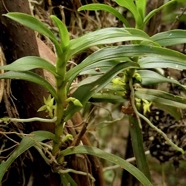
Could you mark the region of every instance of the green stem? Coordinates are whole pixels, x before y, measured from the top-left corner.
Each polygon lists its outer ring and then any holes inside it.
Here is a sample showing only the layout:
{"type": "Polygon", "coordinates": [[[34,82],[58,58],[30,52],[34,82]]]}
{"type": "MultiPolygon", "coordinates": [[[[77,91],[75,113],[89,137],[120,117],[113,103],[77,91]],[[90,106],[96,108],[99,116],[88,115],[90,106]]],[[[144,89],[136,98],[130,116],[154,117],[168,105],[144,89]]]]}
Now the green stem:
{"type": "Polygon", "coordinates": [[[145,153],[143,145],[143,138],[141,128],[141,121],[137,113],[137,110],[135,104],[135,99],[134,94],[133,83],[132,78],[130,78],[129,85],[131,91],[130,100],[134,111],[134,115],[129,116],[130,129],[130,133],[132,142],[132,144],[134,155],[136,159],[137,166],[144,174],[150,181],[151,179],[151,177],[149,167],[147,162],[145,153]]]}
{"type": "Polygon", "coordinates": [[[61,57],[58,57],[56,65],[56,71],[59,76],[56,79],[56,90],[58,99],[56,101],[56,114],[57,118],[55,130],[55,139],[53,147],[53,155],[56,155],[59,151],[61,143],[61,137],[63,133],[64,115],[64,111],[66,107],[66,104],[67,94],[65,77],[66,73],[66,62],[63,56],[59,56],[61,57]]]}

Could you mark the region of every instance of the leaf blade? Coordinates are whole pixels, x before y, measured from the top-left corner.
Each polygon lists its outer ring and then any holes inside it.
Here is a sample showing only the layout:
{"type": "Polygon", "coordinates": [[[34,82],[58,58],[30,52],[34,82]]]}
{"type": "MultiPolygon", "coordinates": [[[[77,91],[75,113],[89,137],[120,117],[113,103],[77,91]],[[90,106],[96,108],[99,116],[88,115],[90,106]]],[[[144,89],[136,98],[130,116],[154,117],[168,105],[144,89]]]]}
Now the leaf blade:
{"type": "Polygon", "coordinates": [[[24,80],[32,82],[38,84],[42,86],[48,90],[49,90],[49,91],[55,99],[57,99],[57,95],[55,90],[49,82],[48,82],[43,78],[36,74],[32,72],[26,71],[28,72],[16,72],[10,71],[3,74],[0,74],[0,79],[11,79],[24,80]]]}
{"type": "Polygon", "coordinates": [[[44,59],[36,56],[28,56],[20,58],[19,59],[10,64],[4,66],[0,66],[0,69],[12,71],[27,71],[32,70],[37,68],[41,68],[46,70],[50,72],[54,75],[57,76],[56,72],[55,71],[55,66],[50,63],[44,59]]]}
{"type": "Polygon", "coordinates": [[[146,25],[151,18],[158,12],[170,4],[176,1],[177,0],[172,0],[168,1],[167,3],[165,3],[161,6],[155,9],[148,13],[149,14],[145,16],[147,17],[144,18],[144,24],[146,25]]]}
{"type": "Polygon", "coordinates": [[[122,7],[125,7],[126,8],[132,13],[135,20],[138,28],[142,28],[143,26],[143,18],[142,18],[140,13],[139,13],[135,4],[133,0],[116,0],[116,3],[122,7]]]}
{"type": "MultiPolygon", "coordinates": [[[[91,83],[83,85],[77,88],[77,90],[73,93],[72,97],[73,97],[79,100],[83,106],[89,99],[90,99],[93,94],[98,92],[111,81],[111,79],[121,71],[125,70],[123,69],[133,68],[137,68],[138,66],[138,64],[133,62],[127,62],[123,63],[120,63],[115,66],[102,76],[96,80],[91,83]]],[[[67,120],[76,112],[82,108],[76,107],[73,106],[75,105],[70,105],[67,109],[66,112],[66,116],[65,120],[67,120]]]]}
{"type": "Polygon", "coordinates": [[[57,53],[59,54],[61,53],[61,49],[57,40],[54,35],[44,24],[34,17],[30,15],[24,13],[16,12],[10,12],[6,14],[3,15],[25,26],[49,38],[54,44],[56,48],[57,53]]]}
{"type": "MultiPolygon", "coordinates": [[[[146,56],[140,59],[139,58],[139,63],[140,67],[145,69],[145,68],[149,69],[148,68],[152,69],[153,68],[170,68],[180,70],[184,70],[186,68],[186,64],[184,60],[182,60],[186,57],[184,56],[180,58],[178,57],[176,60],[176,56],[171,56],[173,57],[172,59],[169,57],[165,55],[159,56],[151,55],[153,56],[146,56]]],[[[165,53],[166,55],[166,50],[165,53]]]]}
{"type": "Polygon", "coordinates": [[[65,25],[62,21],[55,16],[52,15],[50,16],[52,20],[58,28],[59,29],[59,33],[61,41],[62,49],[65,50],[66,50],[66,49],[69,45],[70,40],[69,33],[66,26],[65,25]]]}
{"type": "Polygon", "coordinates": [[[143,41],[152,42],[152,41],[148,35],[144,32],[141,30],[134,28],[105,28],[92,32],[88,33],[78,38],[71,40],[69,46],[69,50],[68,55],[71,56],[80,52],[92,46],[106,44],[115,43],[125,41],[143,41]]]}
{"type": "Polygon", "coordinates": [[[142,85],[149,85],[162,83],[166,82],[171,83],[173,83],[180,86],[181,87],[185,89],[185,86],[184,86],[178,82],[178,81],[174,79],[166,78],[166,77],[161,75],[158,73],[151,70],[138,70],[137,72],[139,73],[142,79],[142,85]]]}
{"type": "Polygon", "coordinates": [[[122,21],[125,26],[128,27],[130,26],[128,22],[123,16],[123,15],[119,13],[116,9],[110,6],[105,4],[93,3],[91,4],[85,5],[79,8],[78,11],[89,10],[102,10],[106,11],[110,13],[116,17],[121,21],[122,21]]]}
{"type": "Polygon", "coordinates": [[[172,30],[164,32],[163,32],[156,34],[151,37],[152,40],[158,43],[162,46],[169,46],[178,44],[182,44],[186,43],[186,30],[182,30],[174,29],[176,30],[172,30]]]}
{"type": "Polygon", "coordinates": [[[146,11],[146,0],[136,0],[135,3],[136,1],[136,6],[138,11],[141,16],[142,19],[144,19],[146,11]]]}
{"type": "Polygon", "coordinates": [[[121,158],[117,156],[103,151],[95,147],[85,146],[78,146],[76,147],[72,147],[68,148],[65,150],[61,151],[61,154],[64,156],[75,154],[87,154],[99,157],[100,158],[104,159],[113,163],[117,165],[120,165],[122,168],[126,170],[134,176],[145,186],[152,186],[152,185],[148,179],[144,176],[144,174],[131,164],[121,158]]]}
{"type": "Polygon", "coordinates": [[[138,62],[141,68],[167,68],[186,69],[186,57],[185,55],[173,50],[155,46],[141,45],[124,45],[117,47],[106,47],[92,54],[88,57],[81,63],[67,72],[66,77],[67,81],[72,81],[84,68],[88,68],[92,65],[97,63],[98,62],[102,63],[103,62],[115,61],[117,63],[121,61],[127,61],[127,57],[140,57],[138,62]]]}
{"type": "Polygon", "coordinates": [[[2,180],[4,175],[8,169],[18,156],[19,156],[27,150],[33,146],[38,142],[48,139],[54,139],[54,134],[50,133],[52,132],[44,131],[35,131],[31,133],[30,132],[30,136],[24,136],[18,147],[15,150],[6,161],[1,163],[0,166],[0,183],[2,183],[2,180]]]}
{"type": "Polygon", "coordinates": [[[178,108],[185,109],[186,107],[186,98],[174,95],[160,90],[150,89],[140,88],[135,91],[135,95],[139,98],[141,99],[145,99],[152,102],[168,106],[176,107],[178,108]]]}

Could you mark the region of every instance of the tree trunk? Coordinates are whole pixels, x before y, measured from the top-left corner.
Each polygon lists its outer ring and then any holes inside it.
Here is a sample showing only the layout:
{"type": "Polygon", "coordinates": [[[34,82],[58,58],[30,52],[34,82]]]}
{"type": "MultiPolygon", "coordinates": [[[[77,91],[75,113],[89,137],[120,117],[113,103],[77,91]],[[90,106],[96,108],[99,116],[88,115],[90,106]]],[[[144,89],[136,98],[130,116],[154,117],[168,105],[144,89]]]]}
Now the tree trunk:
{"type": "MultiPolygon", "coordinates": [[[[42,53],[46,46],[43,46],[41,41],[37,41],[35,33],[29,29],[3,16],[8,12],[22,12],[30,14],[30,8],[27,0],[0,0],[0,46],[2,47],[6,60],[8,64],[19,58],[26,56],[37,56],[46,54],[46,52],[42,53]],[[38,42],[40,47],[38,49],[38,42]]],[[[45,112],[36,112],[43,104],[43,97],[48,97],[48,92],[40,86],[30,82],[15,80],[11,80],[11,88],[9,87],[10,83],[6,81],[3,101],[0,104],[0,116],[4,117],[4,116],[25,118],[36,117],[46,117],[45,112]]],[[[52,172],[51,166],[47,165],[35,149],[32,149],[20,156],[12,165],[4,177],[3,185],[7,186],[12,185],[31,185],[60,186],[60,180],[58,174],[52,172]]],[[[67,163],[71,168],[92,174],[96,179],[95,185],[104,186],[103,175],[101,165],[97,158],[90,156],[82,155],[81,157],[75,156],[68,157],[67,163]]],[[[41,123],[35,122],[33,123],[18,123],[11,123],[6,131],[29,133],[35,130],[47,130],[53,132],[55,125],[50,123],[41,123]]],[[[81,176],[71,174],[79,185],[84,185],[88,186],[91,185],[89,177],[81,176]]],[[[2,142],[1,146],[5,144],[7,148],[12,146],[12,142],[8,141],[8,143],[6,137],[0,136],[2,142]]],[[[83,122],[80,114],[78,118],[74,117],[73,125],[75,123],[83,122]]],[[[83,144],[90,145],[86,137],[82,137],[83,144]]],[[[16,141],[21,141],[15,134],[10,137],[16,141]]],[[[43,70],[35,70],[40,76],[44,76],[43,70]]],[[[9,150],[7,153],[1,154],[5,156],[2,160],[6,160],[6,156],[10,154],[9,150]]],[[[51,59],[54,60],[54,55],[51,59]]]]}

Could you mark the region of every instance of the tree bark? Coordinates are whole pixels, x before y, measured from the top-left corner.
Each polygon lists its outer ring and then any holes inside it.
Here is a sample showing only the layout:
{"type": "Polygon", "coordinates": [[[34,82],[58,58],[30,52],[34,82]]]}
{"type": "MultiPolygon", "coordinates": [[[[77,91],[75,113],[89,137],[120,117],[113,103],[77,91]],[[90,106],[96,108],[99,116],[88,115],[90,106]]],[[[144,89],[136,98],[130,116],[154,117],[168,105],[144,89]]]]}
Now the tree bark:
{"type": "MultiPolygon", "coordinates": [[[[27,0],[0,0],[0,46],[2,46],[5,57],[8,64],[19,58],[26,56],[38,56],[42,55],[52,61],[55,60],[54,55],[44,56],[47,50],[41,41],[36,39],[35,32],[3,16],[3,14],[10,12],[22,12],[30,14],[30,8],[27,0]]],[[[25,178],[25,184],[32,183],[32,185],[58,186],[60,183],[59,176],[52,172],[52,168],[47,165],[35,149],[31,149],[31,156],[28,152],[16,160],[7,172],[7,180],[4,180],[3,185],[22,185],[25,178]]],[[[11,98],[9,93],[5,101],[6,109],[10,117],[16,117],[19,113],[19,118],[42,117],[46,117],[45,112],[36,112],[43,104],[43,97],[48,97],[48,92],[40,86],[29,82],[16,80],[12,80],[11,85],[11,90],[12,94],[16,99],[11,98]],[[14,104],[18,114],[16,114],[13,110],[14,104]]],[[[102,169],[101,165],[98,159],[94,157],[85,155],[81,155],[81,157],[75,156],[68,157],[70,162],[68,163],[71,168],[92,174],[96,179],[95,185],[103,186],[104,184],[102,169]]],[[[21,129],[24,133],[28,133],[34,130],[47,130],[53,132],[55,125],[46,123],[35,123],[24,124],[21,129]]],[[[78,185],[91,185],[89,178],[85,176],[73,175],[78,185]]],[[[78,118],[75,116],[72,123],[76,124],[82,122],[80,114],[78,118]]],[[[44,77],[47,73],[42,70],[33,71],[44,77]]],[[[91,145],[85,135],[81,140],[87,145],[91,145]]]]}
{"type": "MultiPolygon", "coordinates": [[[[39,56],[39,52],[35,34],[35,32],[3,16],[3,14],[10,12],[23,12],[29,14],[31,14],[29,4],[27,0],[0,0],[0,28],[1,32],[0,39],[0,44],[3,48],[3,49],[7,63],[10,63],[19,58],[26,56],[39,56]]],[[[16,99],[14,101],[18,110],[20,117],[24,118],[35,117],[45,117],[45,113],[36,111],[43,105],[43,97],[48,97],[48,93],[45,89],[40,86],[36,84],[24,81],[18,81],[12,80],[12,91],[13,95],[16,99]]],[[[54,125],[43,123],[28,124],[27,129],[30,128],[30,130],[38,130],[43,129],[51,131],[55,130],[54,129],[54,125]]],[[[34,71],[43,77],[43,70],[36,70],[34,71]]]]}

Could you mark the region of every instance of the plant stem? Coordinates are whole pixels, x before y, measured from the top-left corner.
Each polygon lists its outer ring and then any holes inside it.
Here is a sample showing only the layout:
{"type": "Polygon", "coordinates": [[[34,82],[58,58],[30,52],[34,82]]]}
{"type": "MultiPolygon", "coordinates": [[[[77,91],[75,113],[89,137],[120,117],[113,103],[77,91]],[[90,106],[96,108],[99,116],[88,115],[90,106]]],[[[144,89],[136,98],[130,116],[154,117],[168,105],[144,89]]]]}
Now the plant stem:
{"type": "Polygon", "coordinates": [[[65,75],[66,75],[66,62],[64,57],[63,55],[58,57],[56,65],[56,71],[59,76],[56,79],[56,86],[57,98],[58,98],[56,101],[56,113],[55,113],[57,117],[56,125],[55,130],[55,139],[53,147],[53,155],[55,155],[58,153],[61,143],[61,137],[63,133],[64,115],[64,111],[66,107],[66,99],[67,99],[65,75]]]}

